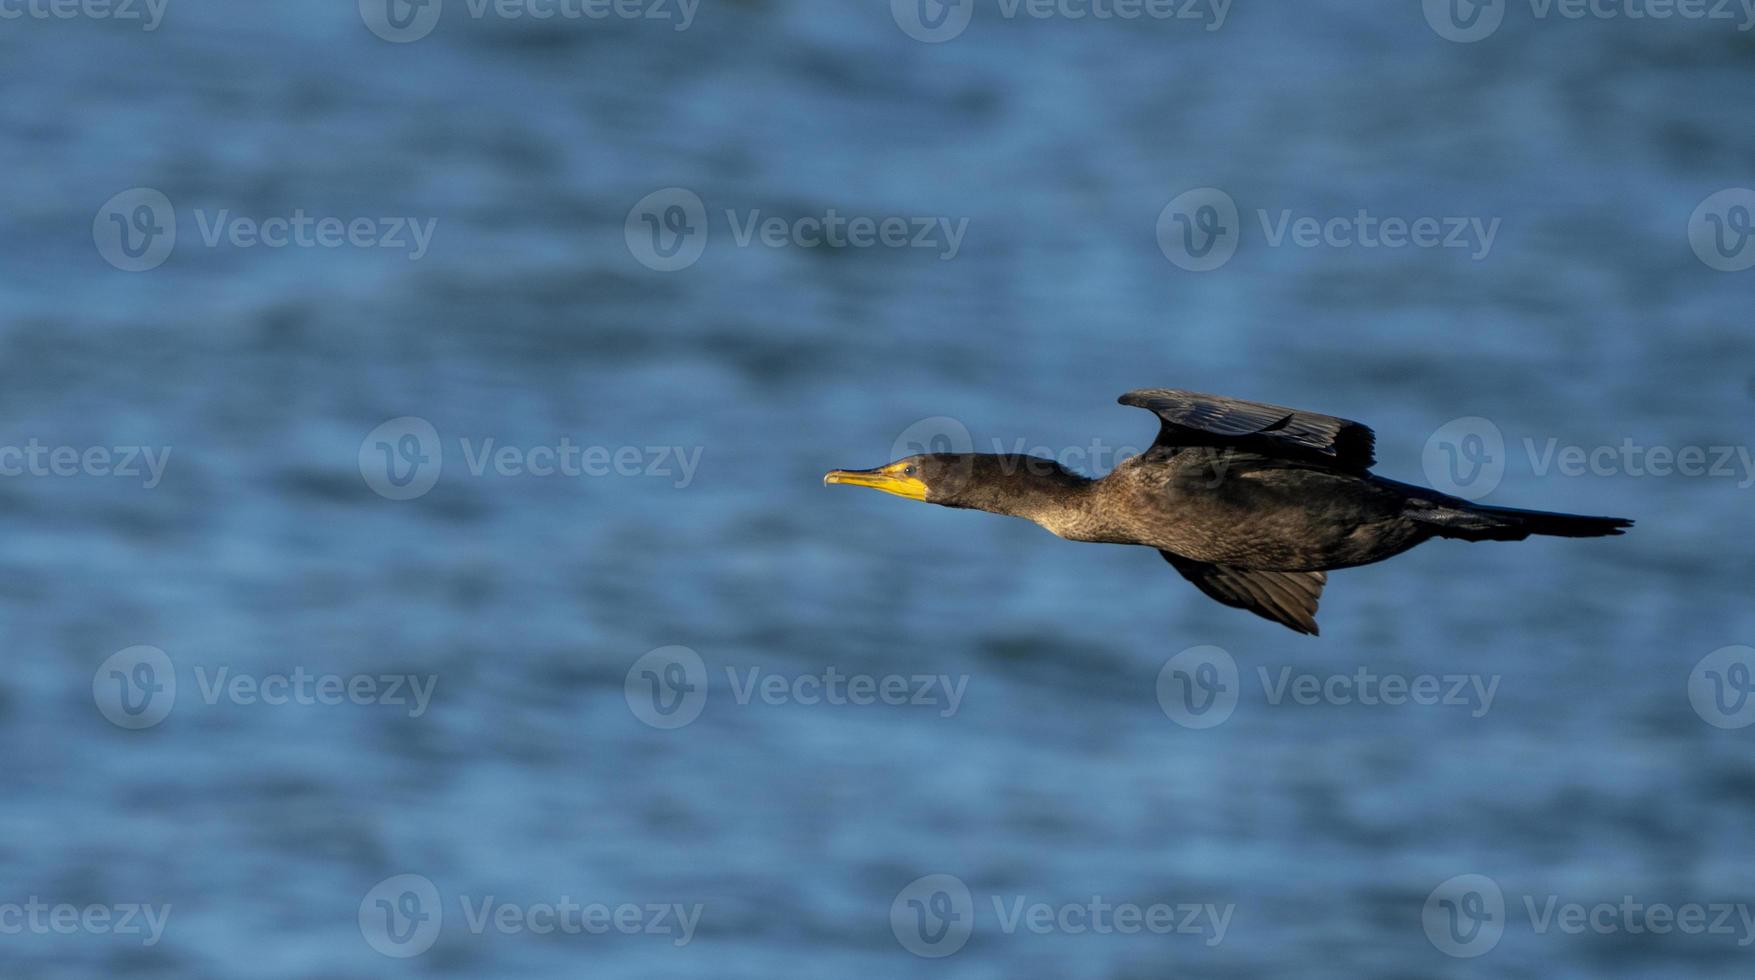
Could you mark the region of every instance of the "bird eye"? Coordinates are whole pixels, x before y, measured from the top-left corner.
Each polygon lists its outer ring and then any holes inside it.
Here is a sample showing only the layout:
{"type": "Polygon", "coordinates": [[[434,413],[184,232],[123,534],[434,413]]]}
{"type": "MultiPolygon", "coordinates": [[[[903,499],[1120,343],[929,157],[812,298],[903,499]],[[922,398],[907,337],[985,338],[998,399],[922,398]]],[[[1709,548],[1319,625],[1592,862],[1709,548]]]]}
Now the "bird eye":
{"type": "Polygon", "coordinates": [[[903,470],[905,476],[914,476],[916,473],[916,466],[910,465],[903,470]]]}

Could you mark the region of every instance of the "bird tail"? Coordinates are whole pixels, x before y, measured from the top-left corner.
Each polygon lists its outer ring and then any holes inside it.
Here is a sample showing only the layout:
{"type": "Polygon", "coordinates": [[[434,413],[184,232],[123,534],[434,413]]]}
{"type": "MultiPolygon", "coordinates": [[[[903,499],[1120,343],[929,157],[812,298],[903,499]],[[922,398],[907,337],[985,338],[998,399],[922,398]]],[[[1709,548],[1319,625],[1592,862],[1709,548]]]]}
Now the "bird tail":
{"type": "Polygon", "coordinates": [[[1458,500],[1449,500],[1438,505],[1420,500],[1408,509],[1407,516],[1417,522],[1431,527],[1437,536],[1472,541],[1501,540],[1507,541],[1522,540],[1532,535],[1543,535],[1578,538],[1620,535],[1635,522],[1629,519],[1580,515],[1480,505],[1458,500]]]}

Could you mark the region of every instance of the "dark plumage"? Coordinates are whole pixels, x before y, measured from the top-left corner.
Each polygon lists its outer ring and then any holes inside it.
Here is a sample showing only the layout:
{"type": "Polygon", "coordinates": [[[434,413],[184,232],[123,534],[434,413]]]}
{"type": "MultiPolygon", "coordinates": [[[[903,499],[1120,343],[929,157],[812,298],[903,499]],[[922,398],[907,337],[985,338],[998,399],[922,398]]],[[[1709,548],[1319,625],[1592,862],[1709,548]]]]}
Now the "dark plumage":
{"type": "Polygon", "coordinates": [[[1353,421],[1260,403],[1170,389],[1142,389],[1121,396],[1120,403],[1156,412],[1161,428],[1153,446],[1096,481],[1068,471],[1052,460],[1028,456],[937,453],[912,456],[873,470],[830,472],[824,482],[867,486],[916,500],[1025,518],[1068,540],[1139,545],[1156,548],[1176,570],[1211,598],[1310,634],[1318,632],[1315,616],[1327,571],[1382,561],[1433,537],[1467,540],[1520,540],[1534,534],[1579,537],[1619,535],[1632,521],[1485,506],[1373,475],[1374,433],[1353,421]]]}

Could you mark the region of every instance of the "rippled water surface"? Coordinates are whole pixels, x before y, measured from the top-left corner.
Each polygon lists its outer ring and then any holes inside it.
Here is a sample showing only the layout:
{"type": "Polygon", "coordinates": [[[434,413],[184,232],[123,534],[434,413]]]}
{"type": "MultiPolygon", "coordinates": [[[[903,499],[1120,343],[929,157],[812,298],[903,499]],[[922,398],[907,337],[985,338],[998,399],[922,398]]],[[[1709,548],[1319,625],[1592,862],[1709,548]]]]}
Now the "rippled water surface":
{"type": "Polygon", "coordinates": [[[1751,272],[1714,270],[1690,247],[1690,217],[1709,194],[1755,183],[1755,39],[1732,22],[1541,17],[1517,3],[1483,41],[1447,41],[1418,4],[1233,4],[1206,20],[1010,18],[983,0],[960,37],[930,45],[907,34],[908,4],[703,0],[691,20],[508,17],[449,0],[430,35],[389,44],[349,4],[170,2],[157,29],[94,17],[1,19],[0,446],[169,448],[161,478],[18,471],[1,478],[0,604],[13,642],[0,683],[0,972],[9,977],[1748,976],[1753,925],[1700,935],[1535,925],[1546,903],[1755,904],[1755,729],[1734,728],[1738,653],[1706,665],[1727,701],[1690,703],[1690,677],[1713,650],[1752,643],[1751,272]],[[1205,600],[1147,550],[1063,544],[1026,523],[819,485],[824,470],[884,463],[900,439],[965,432],[979,449],[1041,448],[1095,474],[1152,437],[1153,420],[1113,398],[1141,385],[1220,391],[1361,418],[1378,429],[1382,474],[1427,483],[1428,440],[1453,418],[1486,418],[1506,440],[1494,503],[1638,518],[1624,539],[1425,546],[1393,562],[1334,574],[1314,640],[1205,600]],[[1193,188],[1218,188],[1239,208],[1242,242],[1222,268],[1194,273],[1168,260],[1156,229],[1166,204],[1193,188]],[[1471,219],[1496,230],[1456,248],[1272,243],[1281,221],[1345,219],[1471,219]],[[427,222],[426,248],[262,246],[207,231],[296,216],[427,222]],[[1235,713],[1214,728],[1180,725],[1157,695],[1165,662],[1192,647],[1218,647],[1237,669],[1235,713]],[[150,272],[119,272],[103,249],[107,201],[141,187],[175,206],[176,248],[150,272]],[[1460,895],[1433,890],[1467,874],[1488,876],[1506,903],[1485,956],[1449,957],[1426,931],[1460,895]],[[834,215],[928,227],[931,247],[767,245],[757,226],[834,215]],[[100,664],[137,645],[163,650],[177,695],[157,725],[129,731],[97,709],[146,654],[100,664]],[[653,207],[660,231],[705,224],[699,261],[669,273],[641,263],[639,201],[670,187],[699,196],[699,215],[653,207]],[[18,927],[30,903],[170,907],[157,943],[119,929],[18,927]],[[361,476],[408,448],[405,416],[425,420],[443,456],[435,483],[411,500],[361,476]],[[1221,910],[1165,932],[1080,931],[1093,903],[1221,910]],[[1358,704],[1359,673],[1493,686],[1436,704],[1358,704]],[[1713,476],[1635,474],[1623,448],[1746,447],[1713,476]],[[543,909],[564,902],[634,907],[639,934],[542,931],[543,909]],[[912,704],[808,703],[834,678],[904,679],[912,704]],[[909,923],[940,912],[973,929],[953,956],[914,956],[909,923]],[[687,725],[628,694],[653,681],[705,695],[687,725]],[[232,686],[298,674],[312,696],[277,705],[232,686]],[[1550,448],[1616,448],[1581,476],[1542,462],[1550,448]],[[579,475],[531,475],[535,447],[578,448],[579,475]],[[371,685],[364,703],[321,703],[319,677],[371,685]],[[661,932],[649,905],[699,911],[691,933],[661,932]],[[1305,674],[1328,691],[1309,705],[1271,692],[1305,674]],[[433,683],[423,710],[387,683],[433,683]],[[1047,929],[1008,917],[1040,903],[1047,929]]]}

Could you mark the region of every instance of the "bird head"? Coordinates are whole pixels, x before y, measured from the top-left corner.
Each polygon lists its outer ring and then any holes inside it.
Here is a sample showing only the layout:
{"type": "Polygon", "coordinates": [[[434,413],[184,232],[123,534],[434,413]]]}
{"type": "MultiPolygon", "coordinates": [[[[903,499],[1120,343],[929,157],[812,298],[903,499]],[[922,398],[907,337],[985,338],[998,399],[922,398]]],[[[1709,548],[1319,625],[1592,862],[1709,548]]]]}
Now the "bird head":
{"type": "Polygon", "coordinates": [[[868,470],[833,470],[824,477],[824,483],[869,487],[904,498],[952,507],[1022,515],[1028,509],[1038,504],[1044,494],[1055,495],[1079,488],[1088,481],[1048,459],[1033,456],[960,453],[930,453],[906,457],[882,467],[868,470]]]}
{"type": "Polygon", "coordinates": [[[972,454],[933,453],[910,456],[878,468],[863,470],[832,470],[824,478],[824,484],[841,484],[867,487],[912,500],[949,504],[968,486],[976,457],[972,454]]]}

